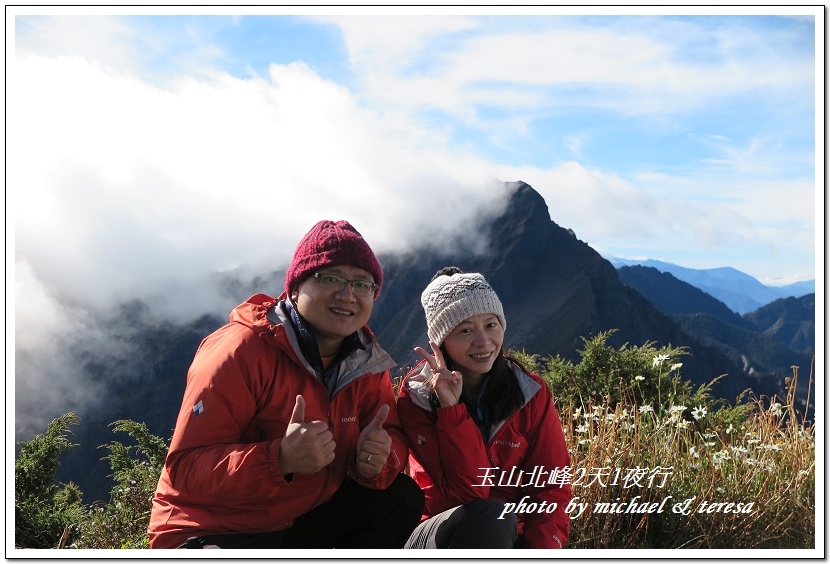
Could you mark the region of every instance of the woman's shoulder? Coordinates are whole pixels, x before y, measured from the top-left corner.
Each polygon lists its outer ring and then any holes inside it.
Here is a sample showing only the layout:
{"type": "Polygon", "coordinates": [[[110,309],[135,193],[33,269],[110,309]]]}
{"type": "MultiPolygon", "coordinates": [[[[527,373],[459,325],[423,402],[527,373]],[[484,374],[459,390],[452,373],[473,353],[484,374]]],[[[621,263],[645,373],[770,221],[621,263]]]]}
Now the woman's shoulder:
{"type": "Polygon", "coordinates": [[[426,361],[421,361],[406,374],[401,384],[399,395],[399,399],[406,401],[410,401],[416,405],[424,409],[431,410],[430,397],[431,390],[427,384],[429,377],[426,361]]]}
{"type": "Polygon", "coordinates": [[[508,365],[512,370],[527,401],[528,402],[540,393],[550,395],[550,391],[546,382],[540,376],[529,370],[521,364],[512,358],[508,358],[508,365]]]}

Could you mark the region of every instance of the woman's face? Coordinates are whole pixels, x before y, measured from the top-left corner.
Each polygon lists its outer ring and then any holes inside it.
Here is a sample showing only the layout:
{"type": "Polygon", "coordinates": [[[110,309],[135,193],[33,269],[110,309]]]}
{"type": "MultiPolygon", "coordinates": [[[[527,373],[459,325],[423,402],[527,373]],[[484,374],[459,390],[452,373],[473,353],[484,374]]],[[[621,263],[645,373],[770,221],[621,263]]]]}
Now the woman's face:
{"type": "Polygon", "coordinates": [[[455,370],[461,372],[463,376],[480,376],[490,371],[502,347],[504,332],[503,328],[494,314],[486,313],[472,316],[456,326],[446,338],[443,344],[447,353],[454,365],[455,370]]]}

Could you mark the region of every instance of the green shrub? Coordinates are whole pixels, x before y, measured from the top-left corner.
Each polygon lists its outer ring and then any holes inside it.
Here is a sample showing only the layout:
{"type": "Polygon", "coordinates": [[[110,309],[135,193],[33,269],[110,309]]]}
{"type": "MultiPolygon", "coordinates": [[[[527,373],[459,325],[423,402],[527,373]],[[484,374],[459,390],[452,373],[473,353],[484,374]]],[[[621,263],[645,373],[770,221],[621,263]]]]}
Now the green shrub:
{"type": "Polygon", "coordinates": [[[163,466],[168,446],[164,440],[150,433],[145,424],[129,420],[120,420],[110,424],[114,432],[127,432],[137,443],[131,447],[116,441],[104,446],[110,450],[110,454],[106,456],[113,471],[112,476],[118,484],[111,490],[110,502],[105,504],[97,503],[90,507],[80,526],[80,537],[77,543],[78,548],[148,548],[147,528],[149,523],[152,496],[156,488],[159,476],[163,466]]]}
{"type": "Polygon", "coordinates": [[[70,412],[59,417],[49,423],[45,432],[29,441],[19,443],[20,450],[15,462],[15,532],[14,547],[19,548],[58,548],[66,543],[72,525],[78,523],[84,513],[80,490],[73,483],[56,485],[54,481],[61,453],[74,446],[68,439],[69,427],[79,423],[76,413],[70,412]]]}

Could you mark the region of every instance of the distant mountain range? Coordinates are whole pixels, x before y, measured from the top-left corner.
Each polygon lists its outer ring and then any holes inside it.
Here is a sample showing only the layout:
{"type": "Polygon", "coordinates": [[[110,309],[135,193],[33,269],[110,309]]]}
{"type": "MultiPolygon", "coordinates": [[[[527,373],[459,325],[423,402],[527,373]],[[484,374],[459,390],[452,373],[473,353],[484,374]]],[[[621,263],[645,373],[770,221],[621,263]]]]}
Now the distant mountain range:
{"type": "Polygon", "coordinates": [[[815,293],[815,280],[804,281],[779,287],[765,285],[755,278],[731,267],[724,267],[708,269],[692,269],[665,262],[654,260],[639,261],[622,259],[614,257],[604,257],[617,268],[636,265],[654,268],[661,272],[670,273],[676,278],[700,289],[721,301],[734,311],[740,314],[749,313],[780,298],[799,297],[815,293]]]}
{"type": "MultiPolygon", "coordinates": [[[[793,364],[808,375],[814,348],[814,302],[805,297],[777,302],[743,316],[719,299],[670,274],[642,266],[617,269],[572,232],[552,222],[544,198],[525,182],[505,183],[505,204],[501,214],[480,220],[480,239],[489,242],[485,252],[413,249],[409,253],[378,256],[384,270],[384,287],[369,323],[383,346],[399,364],[399,373],[419,360],[413,346],[427,346],[424,316],[419,296],[437,270],[448,265],[483,273],[503,300],[507,322],[505,346],[544,356],[558,356],[578,363],[584,339],[614,329],[608,344],[617,347],[624,344],[687,347],[689,354],[683,358],[683,376],[698,385],[726,373],[714,393],[732,402],[746,387],[765,395],[781,394],[793,364]]],[[[227,318],[207,315],[188,325],[159,324],[144,303],[132,302],[124,305],[118,320],[111,325],[111,332],[133,346],[128,359],[86,352],[77,361],[105,386],[108,402],[94,412],[80,413],[82,423],[73,440],[81,445],[65,454],[57,479],[78,483],[87,501],[106,498],[113,483],[106,477],[111,470],[100,458],[108,453],[97,448],[115,439],[107,426],[117,419],[131,419],[146,423],[151,433],[170,438],[184,388],[187,369],[202,338],[226,322],[227,318]]],[[[236,304],[258,291],[278,295],[283,272],[275,271],[247,284],[226,273],[216,279],[236,304]]]]}
{"type": "Polygon", "coordinates": [[[655,268],[642,266],[627,266],[617,270],[622,282],[638,291],[656,307],[675,321],[685,333],[703,343],[718,350],[734,362],[742,365],[743,372],[748,375],[777,373],[784,374],[790,371],[792,366],[798,366],[806,379],[815,349],[815,293],[797,298],[781,298],[753,312],[742,316],[730,310],[724,303],[695,287],[655,268]]]}

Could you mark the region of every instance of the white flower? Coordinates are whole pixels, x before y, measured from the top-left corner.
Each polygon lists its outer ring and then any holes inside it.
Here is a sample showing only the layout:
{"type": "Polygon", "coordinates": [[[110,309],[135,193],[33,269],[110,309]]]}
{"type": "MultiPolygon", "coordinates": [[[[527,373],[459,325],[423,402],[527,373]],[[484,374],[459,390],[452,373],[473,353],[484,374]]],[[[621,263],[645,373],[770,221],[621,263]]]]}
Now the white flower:
{"type": "Polygon", "coordinates": [[[654,411],[652,406],[650,405],[644,405],[639,407],[638,411],[642,414],[652,412],[654,411]]]}
{"type": "Polygon", "coordinates": [[[769,409],[769,410],[773,415],[778,416],[782,415],[782,409],[781,411],[782,406],[780,403],[776,402],[772,404],[771,405],[769,409]]]}
{"type": "Polygon", "coordinates": [[[574,417],[578,417],[581,415],[582,411],[582,407],[577,407],[574,411],[573,413],[574,417]]]}
{"type": "Polygon", "coordinates": [[[579,445],[590,444],[591,442],[591,440],[589,439],[583,439],[578,442],[579,445]]]}
{"type": "Polygon", "coordinates": [[[656,355],[653,359],[653,367],[658,367],[656,366],[663,365],[661,364],[670,358],[667,354],[662,354],[660,355],[656,355]]]}
{"type": "Polygon", "coordinates": [[[744,455],[748,453],[749,452],[747,448],[740,446],[733,446],[729,447],[733,450],[731,451],[737,455],[744,455]]]}
{"type": "Polygon", "coordinates": [[[702,406],[699,405],[696,409],[692,411],[692,414],[695,419],[695,420],[699,420],[706,416],[707,412],[706,408],[702,406]]]}
{"type": "Polygon", "coordinates": [[[690,447],[689,453],[692,457],[697,458],[701,457],[700,456],[700,455],[697,451],[697,447],[695,446],[691,446],[693,447],[690,447]]]}
{"type": "Polygon", "coordinates": [[[730,435],[733,433],[735,429],[734,428],[732,424],[730,423],[725,432],[730,435]]]}
{"type": "Polygon", "coordinates": [[[690,422],[689,422],[685,420],[681,420],[677,422],[678,429],[679,428],[687,428],[690,426],[690,422]]]}
{"type": "Polygon", "coordinates": [[[645,380],[645,377],[641,375],[636,375],[634,379],[636,381],[641,381],[645,380]]]}
{"type": "Polygon", "coordinates": [[[716,466],[720,466],[725,460],[729,460],[730,458],[728,451],[724,449],[713,454],[713,461],[716,466]]]}
{"type": "Polygon", "coordinates": [[[580,425],[575,429],[577,433],[586,433],[588,430],[589,429],[587,425],[580,425]]]}
{"type": "Polygon", "coordinates": [[[776,444],[768,444],[763,446],[764,449],[768,451],[780,451],[781,449],[780,445],[776,444]]]}
{"type": "Polygon", "coordinates": [[[677,422],[682,420],[682,413],[686,410],[686,406],[682,406],[672,405],[669,410],[669,414],[671,422],[677,422]]]}
{"type": "Polygon", "coordinates": [[[670,371],[674,371],[682,367],[682,363],[676,363],[671,366],[670,371]]]}

